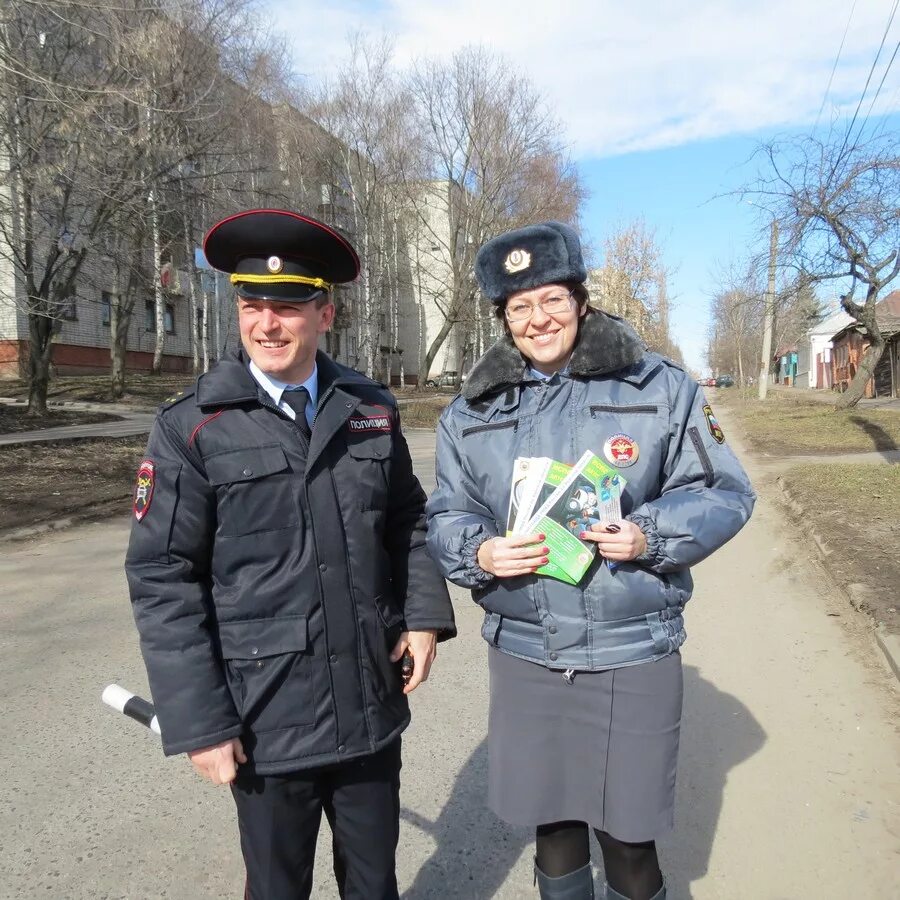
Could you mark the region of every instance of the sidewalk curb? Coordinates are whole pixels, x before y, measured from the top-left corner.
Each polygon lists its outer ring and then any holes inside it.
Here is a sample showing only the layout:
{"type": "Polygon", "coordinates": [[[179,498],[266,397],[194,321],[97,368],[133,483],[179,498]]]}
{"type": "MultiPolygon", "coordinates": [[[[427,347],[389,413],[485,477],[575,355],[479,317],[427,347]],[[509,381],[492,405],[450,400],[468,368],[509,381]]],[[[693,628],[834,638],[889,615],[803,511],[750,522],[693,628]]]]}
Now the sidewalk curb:
{"type": "MultiPolygon", "coordinates": [[[[832,581],[845,596],[852,607],[857,611],[864,612],[865,598],[868,589],[865,585],[844,583],[829,563],[829,558],[834,552],[813,528],[809,526],[807,533],[811,538],[832,581]]],[[[897,680],[900,681],[900,636],[889,633],[881,626],[874,623],[873,629],[876,643],[884,655],[889,666],[897,680]]],[[[791,511],[798,519],[806,518],[807,510],[790,492],[785,484],[783,476],[779,475],[775,479],[782,493],[783,498],[791,511]]]]}

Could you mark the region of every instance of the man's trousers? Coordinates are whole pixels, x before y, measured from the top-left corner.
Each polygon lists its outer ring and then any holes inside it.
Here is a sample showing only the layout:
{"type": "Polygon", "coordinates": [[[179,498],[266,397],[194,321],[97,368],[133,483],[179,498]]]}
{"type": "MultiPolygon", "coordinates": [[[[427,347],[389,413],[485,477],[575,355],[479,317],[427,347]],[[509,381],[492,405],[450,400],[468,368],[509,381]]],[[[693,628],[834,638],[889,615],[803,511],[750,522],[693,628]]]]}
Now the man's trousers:
{"type": "Polygon", "coordinates": [[[237,807],[242,850],[247,873],[245,900],[307,900],[311,894],[316,843],[323,810],[333,831],[334,872],[342,900],[399,900],[394,864],[399,830],[399,775],[401,766],[400,739],[377,753],[345,763],[276,776],[239,776],[231,787],[237,807]]]}

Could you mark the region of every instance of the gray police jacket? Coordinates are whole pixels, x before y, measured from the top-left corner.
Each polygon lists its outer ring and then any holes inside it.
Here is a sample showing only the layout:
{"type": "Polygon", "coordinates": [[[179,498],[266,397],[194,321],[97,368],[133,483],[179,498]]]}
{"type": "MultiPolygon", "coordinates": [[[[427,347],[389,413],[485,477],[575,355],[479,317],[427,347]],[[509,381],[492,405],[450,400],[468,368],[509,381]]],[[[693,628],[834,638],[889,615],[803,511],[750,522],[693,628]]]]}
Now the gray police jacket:
{"type": "Polygon", "coordinates": [[[426,552],[423,491],[413,473],[409,451],[400,430],[395,400],[386,388],[318,354],[319,396],[311,443],[255,382],[242,356],[225,359],[197,381],[196,388],[162,408],[150,437],[135,496],[135,514],[126,565],[135,619],[167,755],[205,747],[240,736],[254,772],[268,774],[298,770],[373,753],[396,738],[410,720],[398,667],[388,657],[402,629],[438,629],[440,639],[455,635],[454,618],[445,583],[426,552]]]}
{"type": "Polygon", "coordinates": [[[691,568],[735,535],[748,520],[755,498],[745,472],[724,441],[724,436],[696,383],[674,364],[644,349],[636,334],[620,319],[589,309],[566,373],[542,382],[530,376],[521,356],[508,337],[496,343],[475,366],[461,393],[442,414],[437,439],[437,487],[427,505],[429,550],[447,579],[472,590],[473,598],[486,612],[482,633],[486,640],[507,653],[560,669],[596,670],[648,661],[670,654],[686,640],[682,612],[692,592],[691,568]],[[602,457],[605,442],[616,434],[627,434],[637,446],[637,460],[621,472],[628,482],[622,500],[624,516],[642,528],[649,544],[645,556],[612,569],[598,556],[577,587],[543,576],[496,578],[480,568],[475,555],[483,540],[505,533],[514,458],[548,456],[572,464],[587,449],[602,457]]]}

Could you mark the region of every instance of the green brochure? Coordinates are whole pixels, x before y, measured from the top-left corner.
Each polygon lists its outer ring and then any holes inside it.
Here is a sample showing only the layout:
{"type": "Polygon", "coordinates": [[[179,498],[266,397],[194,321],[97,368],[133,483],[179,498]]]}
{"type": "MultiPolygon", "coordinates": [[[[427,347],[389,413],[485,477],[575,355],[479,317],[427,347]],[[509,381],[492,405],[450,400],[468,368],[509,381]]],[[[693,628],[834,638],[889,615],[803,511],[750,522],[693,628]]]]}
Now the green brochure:
{"type": "Polygon", "coordinates": [[[545,575],[576,585],[589,567],[597,551],[595,543],[579,540],[578,535],[592,525],[621,519],[621,495],[627,480],[616,470],[588,450],[573,467],[553,461],[547,470],[545,485],[555,485],[554,490],[537,508],[533,516],[519,533],[544,533],[549,550],[548,563],[538,570],[538,574],[545,575]]]}

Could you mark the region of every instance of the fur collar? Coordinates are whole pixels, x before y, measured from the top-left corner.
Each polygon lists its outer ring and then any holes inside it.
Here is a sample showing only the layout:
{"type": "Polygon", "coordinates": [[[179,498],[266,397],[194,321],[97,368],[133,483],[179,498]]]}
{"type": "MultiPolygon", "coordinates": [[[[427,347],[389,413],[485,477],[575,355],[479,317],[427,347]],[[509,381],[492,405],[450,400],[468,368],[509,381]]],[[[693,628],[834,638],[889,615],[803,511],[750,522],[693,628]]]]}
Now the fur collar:
{"type": "MultiPolygon", "coordinates": [[[[643,357],[645,350],[644,344],[630,325],[618,317],[590,308],[582,322],[568,368],[570,376],[588,377],[612,373],[635,364],[643,357]]],[[[493,345],[475,365],[465,382],[461,394],[468,401],[473,401],[483,396],[525,381],[526,362],[510,337],[506,335],[493,345]]]]}

